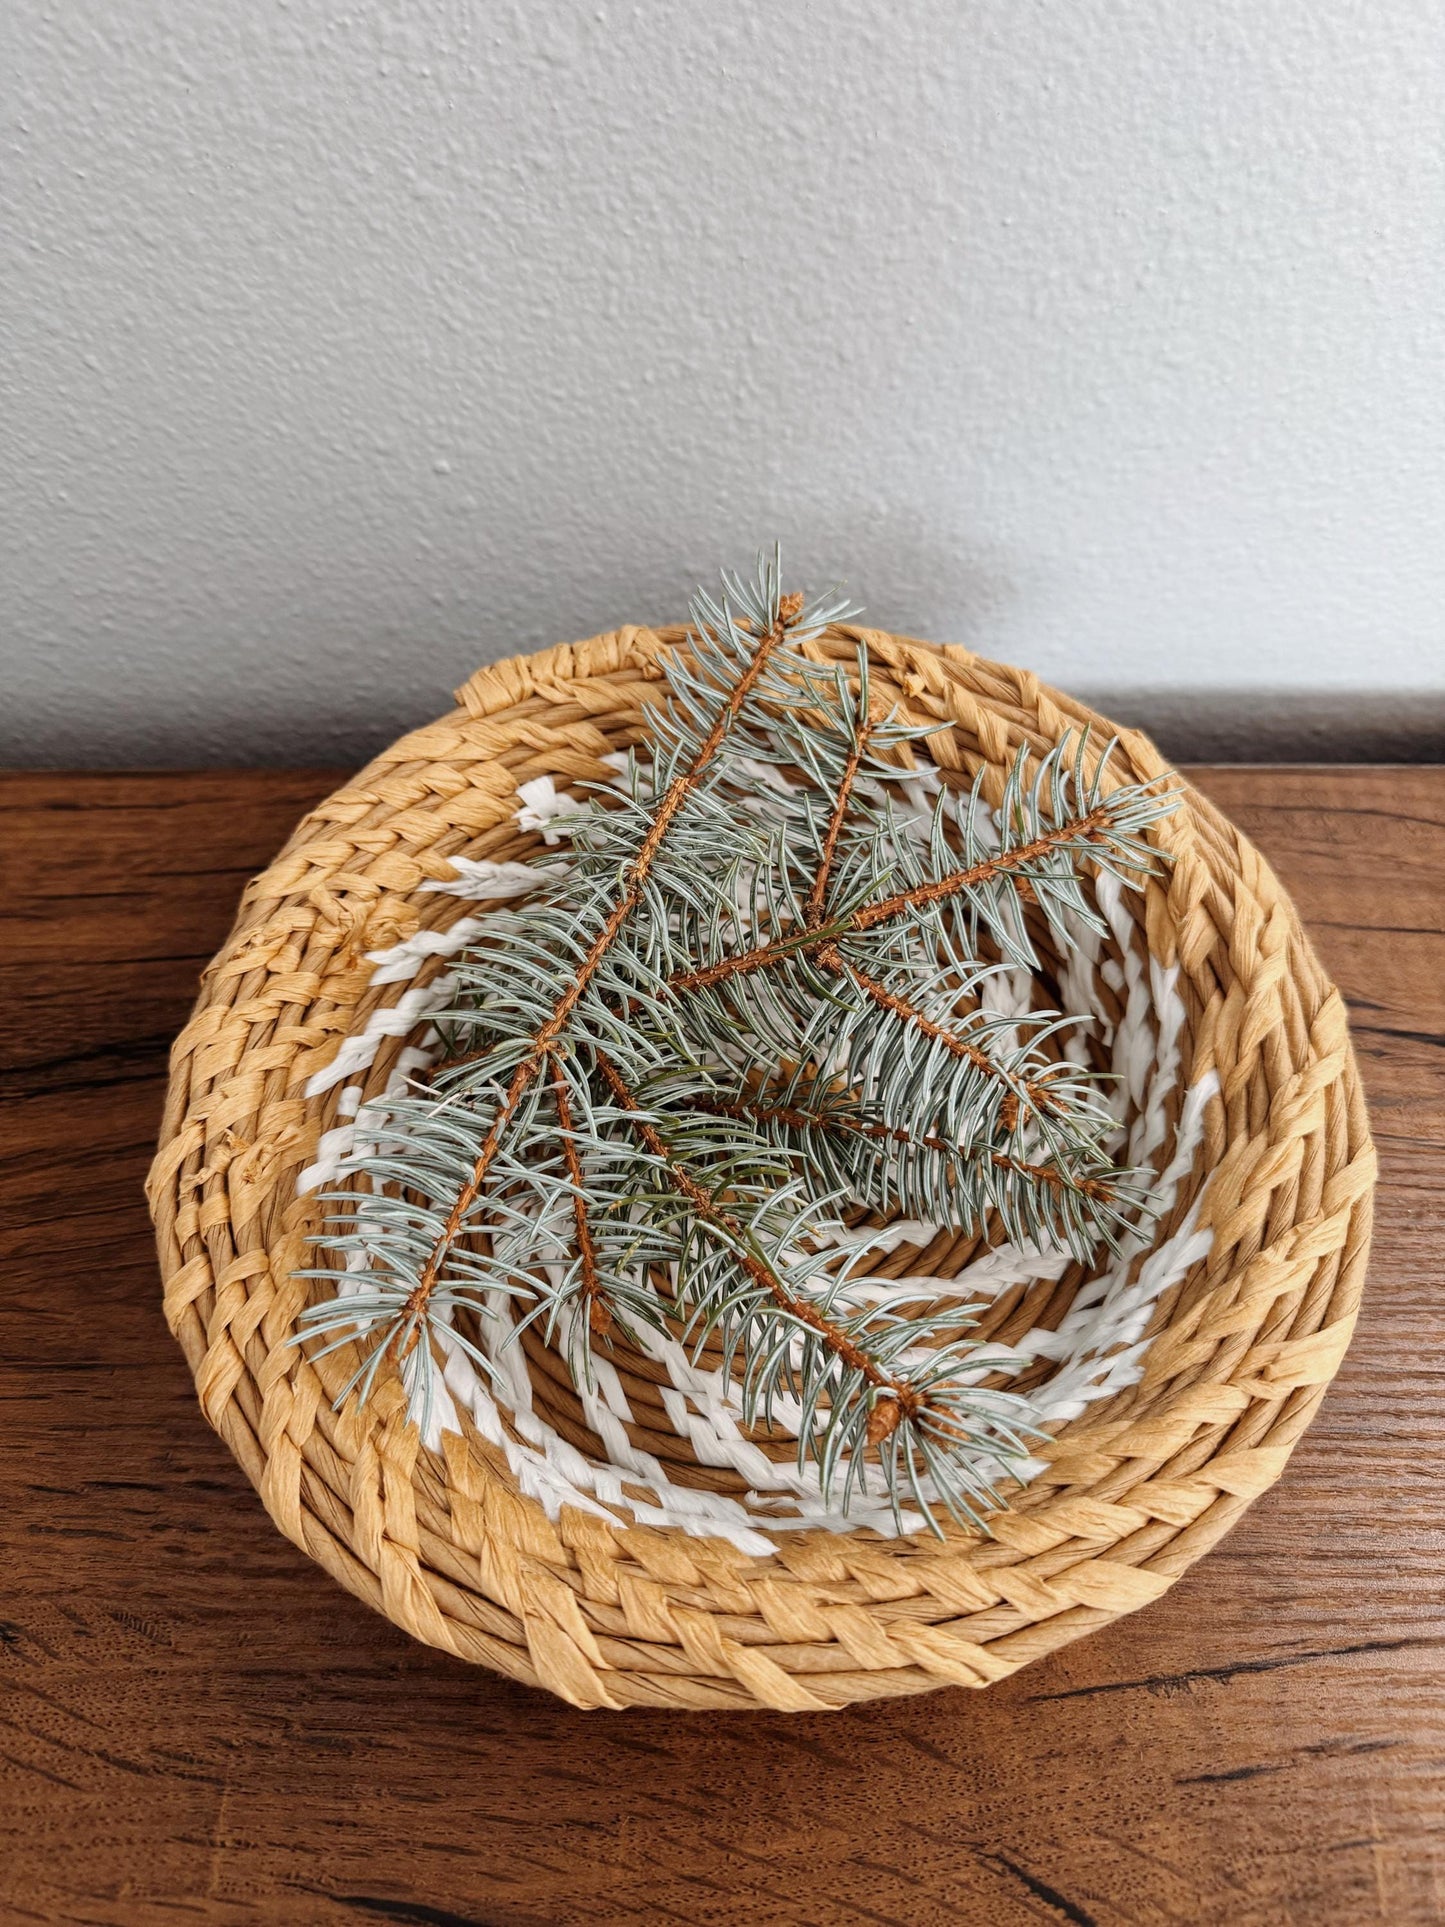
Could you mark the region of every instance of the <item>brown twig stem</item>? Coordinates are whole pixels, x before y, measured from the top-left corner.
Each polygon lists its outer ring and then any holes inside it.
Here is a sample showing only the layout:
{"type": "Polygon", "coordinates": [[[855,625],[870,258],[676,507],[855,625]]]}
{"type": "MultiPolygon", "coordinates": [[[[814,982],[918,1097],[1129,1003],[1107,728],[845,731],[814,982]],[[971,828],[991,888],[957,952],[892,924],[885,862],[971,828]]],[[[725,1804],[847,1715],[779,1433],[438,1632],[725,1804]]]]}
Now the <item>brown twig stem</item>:
{"type": "Polygon", "coordinates": [[[873,729],[872,722],[865,722],[860,729],[848,755],[826,833],[818,867],[810,890],[805,909],[806,920],[809,928],[816,928],[822,921],[827,886],[834,857],[859,769],[873,729]]]}
{"type": "Polygon", "coordinates": [[[590,1330],[598,1336],[604,1336],[612,1325],[612,1313],[601,1286],[585,1191],[585,1175],[575,1141],[572,1109],[564,1073],[554,1058],[550,1070],[563,1147],[563,1154],[573,1192],[573,1211],[583,1290],[590,1330]]]}

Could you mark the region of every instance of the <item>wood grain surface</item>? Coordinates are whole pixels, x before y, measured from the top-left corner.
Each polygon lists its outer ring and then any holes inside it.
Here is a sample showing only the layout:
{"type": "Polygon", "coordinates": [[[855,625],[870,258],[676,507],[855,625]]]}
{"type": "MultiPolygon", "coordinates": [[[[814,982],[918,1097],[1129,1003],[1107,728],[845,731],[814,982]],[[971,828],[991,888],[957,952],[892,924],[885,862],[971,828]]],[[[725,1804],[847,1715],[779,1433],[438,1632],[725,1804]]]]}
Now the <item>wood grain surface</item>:
{"type": "Polygon", "coordinates": [[[160,1111],[166,1050],[244,883],[333,779],[326,772],[0,778],[0,1249],[0,1921],[130,1923],[706,1923],[710,1927],[1055,1923],[1396,1923],[1445,1919],[1445,1293],[1445,769],[1213,768],[1192,773],[1274,861],[1349,1000],[1383,1162],[1375,1258],[1356,1340],[1317,1421],[1278,1486],[1163,1601],[981,1694],[952,1690],[822,1717],[587,1715],[418,1646],[340,1591],[279,1534],[196,1406],[187,1372],[166,1331],[141,1187],[160,1111]]]}

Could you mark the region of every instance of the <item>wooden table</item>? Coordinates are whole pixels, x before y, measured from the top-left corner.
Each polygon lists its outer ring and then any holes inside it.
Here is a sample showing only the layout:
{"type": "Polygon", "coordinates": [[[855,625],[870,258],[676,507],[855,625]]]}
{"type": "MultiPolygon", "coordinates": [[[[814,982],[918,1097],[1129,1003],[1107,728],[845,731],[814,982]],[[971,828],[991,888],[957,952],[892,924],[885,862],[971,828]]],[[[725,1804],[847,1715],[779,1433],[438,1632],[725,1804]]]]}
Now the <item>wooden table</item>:
{"type": "Polygon", "coordinates": [[[333,779],[327,772],[0,778],[3,1291],[0,1303],[0,1916],[5,1922],[464,1923],[898,1923],[1392,1923],[1445,1919],[1445,1293],[1445,769],[1212,768],[1193,774],[1277,864],[1349,999],[1383,1161],[1375,1258],[1356,1340],[1334,1388],[1282,1481],[1163,1601],[980,1695],[954,1690],[824,1717],[583,1714],[416,1645],[344,1594],[273,1529],[240,1472],[200,1418],[186,1370],[165,1329],[141,1187],[160,1110],[165,1053],[244,882],[333,779]]]}

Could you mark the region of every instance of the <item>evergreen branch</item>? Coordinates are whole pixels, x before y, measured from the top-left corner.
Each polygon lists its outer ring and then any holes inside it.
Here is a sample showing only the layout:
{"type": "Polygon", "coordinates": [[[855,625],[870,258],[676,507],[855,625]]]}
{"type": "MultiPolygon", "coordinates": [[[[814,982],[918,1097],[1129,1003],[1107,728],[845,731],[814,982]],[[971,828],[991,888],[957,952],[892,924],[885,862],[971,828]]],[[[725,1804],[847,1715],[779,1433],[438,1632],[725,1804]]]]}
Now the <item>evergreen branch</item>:
{"type": "Polygon", "coordinates": [[[1117,1182],[1105,1178],[1071,1173],[1061,1169],[1057,1165],[1035,1163],[1014,1157],[1006,1153],[994,1152],[989,1155],[993,1168],[1057,1190],[1075,1192],[1086,1198],[1112,1204],[1121,1201],[1122,1189],[1117,1182]]]}
{"type": "Polygon", "coordinates": [[[973,865],[866,904],[825,925],[806,925],[792,934],[705,966],[680,972],[670,980],[673,990],[689,991],[710,988],[730,978],[765,969],[803,953],[817,953],[822,947],[954,898],[967,890],[1017,873],[1028,864],[1074,842],[1103,840],[1110,818],[1108,806],[1100,805],[1071,821],[1054,827],[1015,849],[999,852],[973,865]]]}
{"type": "Polygon", "coordinates": [[[912,911],[950,899],[971,888],[1023,870],[1026,865],[1067,844],[1102,840],[1110,820],[1107,806],[1098,806],[1072,821],[1054,827],[1021,846],[1001,852],[967,868],[891,896],[852,913],[837,934],[841,936],[862,932],[912,911]]]}
{"type": "Polygon", "coordinates": [[[410,1353],[419,1341],[429,1303],[435,1290],[442,1262],[454,1247],[468,1215],[479,1195],[484,1181],[503,1142],[506,1127],[540,1067],[541,1058],[526,1059],[518,1067],[480,1149],[467,1183],[460,1189],[404,1306],[409,1328],[402,1357],[410,1353]]]}
{"type": "MultiPolygon", "coordinates": [[[[970,1160],[963,1147],[931,1131],[917,1134],[906,1129],[837,1110],[813,1110],[786,1103],[770,1103],[754,1099],[699,1098],[692,1100],[692,1108],[765,1127],[776,1124],[795,1130],[814,1130],[912,1150],[925,1150],[965,1167],[970,1160]]],[[[1059,1191],[1072,1191],[1104,1203],[1119,1202],[1121,1188],[1110,1179],[1068,1172],[1055,1164],[1032,1163],[995,1150],[987,1155],[992,1168],[1059,1191]]]]}
{"type": "MultiPolygon", "coordinates": [[[[461,1189],[408,1300],[407,1309],[413,1321],[423,1316],[436,1284],[439,1272],[484,1184],[519,1102],[539,1073],[617,937],[642,899],[649,874],[668,830],[720,746],[792,620],[802,609],[802,597],[786,598],[787,614],[780,602],[778,618],[760,641],[750,664],[734,684],[688,768],[673,779],[655,811],[649,828],[625,876],[621,891],[578,968],[516,1069],[480,1150],[467,1184],[461,1189]]],[[[418,1328],[414,1325],[408,1346],[416,1345],[418,1328]]]]}
{"type": "Polygon", "coordinates": [[[637,1136],[699,1220],[721,1234],[744,1274],[792,1319],[809,1328],[842,1363],[865,1379],[883,1398],[874,1402],[866,1430],[867,1442],[874,1446],[892,1432],[902,1417],[917,1417],[925,1403],[912,1385],[884,1370],[857,1341],[791,1288],[759,1248],[746,1227],[719,1201],[718,1196],[682,1163],[661,1133],[651,1124],[614,1064],[599,1052],[596,1067],[637,1136]]]}
{"type": "Polygon", "coordinates": [[[431,1412],[438,1341],[496,1377],[498,1349],[539,1320],[565,1337],[573,1382],[591,1384],[594,1341],[670,1330],[679,1313],[698,1342],[716,1333],[747,1424],[774,1421],[775,1400],[830,1501],[864,1483],[871,1454],[895,1503],[976,1521],[997,1499],[989,1478],[1027,1453],[1029,1402],[979,1381],[1015,1361],[963,1335],[972,1318],[941,1279],[932,1302],[854,1274],[863,1249],[841,1259],[823,1221],[845,1201],[1090,1255],[1149,1210],[1143,1174],[1118,1169],[1107,1152],[1118,1122],[1094,1071],[1043,1052],[1048,1035],[1073,1019],[1034,1009],[1012,980],[997,1011],[979,998],[990,972],[1038,969],[1029,934],[1043,919],[1064,955],[1085,926],[1108,935],[1081,875],[1147,873],[1155,856],[1142,831],[1172,804],[1147,783],[1101,795],[1106,752],[1087,775],[1084,742],[1013,761],[996,809],[943,788],[922,813],[908,747],[931,732],[870,711],[866,650],[845,670],[798,647],[851,610],[781,594],[776,559],[751,584],[725,575],[722,603],[698,592],[687,647],[663,656],[668,701],[646,715],[652,748],[570,819],[571,862],[520,910],[489,912],[480,940],[457,961],[455,1007],[435,1014],[448,1051],[354,1156],[320,1246],[346,1255],[347,1293],[303,1310],[298,1337],[371,1342],[338,1398],[366,1398],[385,1359],[397,1364],[412,1414],[431,1412]],[[480,1337],[456,1313],[483,1315],[480,1337]]]}
{"type": "Polygon", "coordinates": [[[1000,1122],[1009,1133],[1017,1129],[1022,1099],[1035,1114],[1051,1107],[1052,1099],[1042,1079],[1017,1078],[976,1045],[954,1031],[933,1021],[906,997],[885,987],[860,967],[844,958],[834,942],[824,944],[818,953],[818,961],[826,968],[849,978],[871,1002],[904,1022],[957,1058],[969,1064],[982,1075],[1004,1082],[1007,1091],[1000,1109],[1000,1122]]]}

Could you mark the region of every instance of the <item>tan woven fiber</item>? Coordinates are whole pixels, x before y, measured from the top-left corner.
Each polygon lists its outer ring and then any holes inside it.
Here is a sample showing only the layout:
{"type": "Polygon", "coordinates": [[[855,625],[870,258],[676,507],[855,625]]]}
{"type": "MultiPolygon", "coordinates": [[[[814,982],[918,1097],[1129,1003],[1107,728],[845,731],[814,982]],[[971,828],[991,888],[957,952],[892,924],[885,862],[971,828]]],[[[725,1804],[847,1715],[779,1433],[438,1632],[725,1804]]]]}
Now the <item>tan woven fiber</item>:
{"type": "MultiPolygon", "coordinates": [[[[308,1099],[306,1084],[388,993],[373,986],[366,954],[474,907],[421,886],[453,878],[452,856],[526,858],[537,846],[516,827],[516,786],[542,774],[583,780],[606,774],[598,758],[639,739],[643,704],[657,695],[657,652],[683,632],[630,628],[479,670],[446,717],[400,741],[304,819],[280,856],[252,885],[175,1049],[160,1149],[150,1179],[169,1321],[194,1373],[202,1408],[244,1467],[278,1526],[341,1583],[419,1639],[585,1706],[818,1710],[955,1683],[979,1687],[1159,1596],[1278,1476],[1344,1354],[1357,1309],[1368,1249],[1375,1158],[1343,1011],[1273,874],[1248,842],[1194,791],[1153,834],[1175,857],[1164,876],[1127,900],[1154,959],[1180,965],[1186,1080],[1218,1072],[1199,1168],[1179,1211],[1201,1190],[1213,1248],[1158,1305],[1142,1380],[1060,1429],[1040,1475],[994,1523],[995,1537],[777,1531],[775,1556],[565,1510],[555,1522],[519,1491],[502,1455],[470,1429],[425,1449],[394,1381],[382,1380],[364,1412],[330,1402],[349,1369],[344,1354],[314,1363],[291,1340],[311,1286],[295,1280],[320,1212],[296,1182],[334,1118],[335,1093],[308,1099]]],[[[899,698],[911,720],[953,725],[930,743],[939,766],[996,780],[1022,742],[1040,749],[1097,717],[1023,673],[949,648],[839,628],[816,647],[843,660],[865,641],[877,691],[899,698]]],[[[714,1478],[667,1429],[645,1360],[620,1362],[642,1439],[699,1484],[714,1478]]],[[[552,1424],[587,1449],[567,1386],[539,1345],[528,1357],[552,1424]]],[[[1112,780],[1155,777],[1165,767],[1146,738],[1124,732],[1112,780]]],[[[1034,1303],[1000,1307],[1001,1321],[1042,1316],[1034,1303]]],[[[1055,1324],[1073,1287],[1066,1279],[1046,1312],[1055,1324]]],[[[380,1089],[395,1048],[367,1076],[380,1089]]]]}

